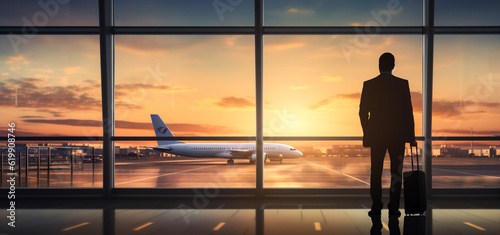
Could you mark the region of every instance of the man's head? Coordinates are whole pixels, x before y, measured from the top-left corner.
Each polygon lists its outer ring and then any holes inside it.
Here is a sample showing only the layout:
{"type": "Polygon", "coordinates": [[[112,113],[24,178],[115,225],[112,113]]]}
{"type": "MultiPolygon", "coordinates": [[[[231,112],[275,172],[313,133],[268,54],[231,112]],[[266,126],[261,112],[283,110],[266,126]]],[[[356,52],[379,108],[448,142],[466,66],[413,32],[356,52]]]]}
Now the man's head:
{"type": "Polygon", "coordinates": [[[379,59],[379,71],[382,72],[390,72],[394,69],[395,63],[395,59],[393,55],[391,53],[387,52],[383,54],[382,54],[379,59]]]}

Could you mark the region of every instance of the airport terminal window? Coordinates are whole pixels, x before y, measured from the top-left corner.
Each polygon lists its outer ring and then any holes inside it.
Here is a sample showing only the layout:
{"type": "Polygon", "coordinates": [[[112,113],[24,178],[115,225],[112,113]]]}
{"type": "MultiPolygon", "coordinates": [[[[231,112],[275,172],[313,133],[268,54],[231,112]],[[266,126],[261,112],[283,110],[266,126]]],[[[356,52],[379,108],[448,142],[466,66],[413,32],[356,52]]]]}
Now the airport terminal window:
{"type": "MultiPolygon", "coordinates": [[[[437,35],[435,39],[435,64],[433,108],[433,136],[477,136],[490,137],[500,135],[500,131],[497,124],[500,120],[500,95],[498,91],[500,78],[500,36],[496,35],[437,35]]],[[[497,177],[500,167],[496,151],[499,145],[498,141],[474,141],[433,141],[433,169],[433,187],[438,188],[500,188],[500,182],[497,177]]]]}
{"type": "MultiPolygon", "coordinates": [[[[103,178],[102,173],[102,163],[103,159],[102,142],[33,142],[16,142],[15,151],[16,155],[16,159],[17,187],[28,188],[95,188],[102,187],[103,178]]],[[[9,187],[7,180],[11,171],[9,168],[8,146],[0,146],[1,168],[2,187],[9,187]]]]}
{"type": "Polygon", "coordinates": [[[362,131],[359,119],[359,105],[363,82],[379,75],[378,66],[378,57],[386,51],[390,51],[396,56],[396,64],[395,75],[409,80],[413,103],[416,129],[416,135],[422,135],[422,82],[421,37],[417,36],[383,35],[371,36],[367,44],[360,47],[356,42],[358,35],[338,35],[276,36],[272,35],[264,37],[264,95],[265,99],[264,108],[264,136],[362,136],[362,131]]]}
{"type": "Polygon", "coordinates": [[[500,153],[499,151],[500,141],[437,141],[433,143],[433,163],[432,172],[433,176],[432,180],[433,188],[500,188],[500,179],[499,175],[500,169],[500,153]]]}
{"type": "Polygon", "coordinates": [[[158,0],[143,2],[145,1],[125,0],[115,0],[115,21],[118,26],[254,26],[254,0],[233,0],[229,1],[223,0],[208,1],[202,0],[192,0],[188,1],[178,0],[162,1],[158,0]]]}
{"type": "Polygon", "coordinates": [[[366,0],[346,1],[298,0],[293,1],[285,0],[264,0],[264,21],[266,26],[378,26],[422,26],[422,0],[406,1],[390,1],[384,0],[370,1],[366,0]]]}
{"type": "MultiPolygon", "coordinates": [[[[0,26],[17,26],[32,27],[55,26],[98,26],[98,0],[72,1],[67,0],[61,1],[50,1],[28,0],[19,0],[17,1],[2,1],[0,9],[0,26]]],[[[31,33],[33,28],[29,28],[29,32],[31,33]]]]}
{"type": "Polygon", "coordinates": [[[437,35],[435,39],[435,59],[433,109],[433,136],[489,136],[500,135],[500,130],[497,125],[500,121],[500,94],[499,90],[500,72],[500,36],[496,35],[437,35]]]}
{"type": "MultiPolygon", "coordinates": [[[[370,148],[363,147],[361,141],[289,141],[278,143],[288,145],[298,149],[276,154],[270,151],[267,155],[268,160],[265,164],[264,173],[264,188],[369,188],[370,176],[370,148]]],[[[407,144],[405,153],[405,157],[403,171],[411,171],[411,165],[409,145],[407,144]]],[[[382,179],[383,187],[390,187],[390,174],[383,174],[382,179]]],[[[386,166],[390,164],[390,159],[386,156],[385,161],[386,166]]],[[[276,142],[267,141],[266,144],[275,144],[276,142]]]]}
{"type": "MultiPolygon", "coordinates": [[[[56,36],[48,35],[37,35],[25,43],[17,44],[11,44],[10,35],[2,36],[0,38],[1,55],[0,53],[0,79],[0,91],[2,115],[0,115],[0,120],[4,123],[16,122],[16,133],[20,136],[97,136],[102,135],[102,110],[100,81],[99,38],[94,35],[60,35],[56,36]]],[[[1,134],[7,130],[0,130],[1,134]]]]}
{"type": "MultiPolygon", "coordinates": [[[[157,142],[115,142],[115,187],[120,188],[255,188],[255,163],[250,162],[251,159],[245,158],[239,159],[235,157],[232,164],[228,164],[228,158],[221,157],[203,158],[188,157],[177,155],[175,151],[177,147],[173,146],[168,150],[156,150],[152,146],[157,146],[157,142]]],[[[216,154],[221,153],[229,153],[227,150],[220,147],[196,147],[197,144],[205,145],[208,142],[185,142],[185,145],[194,145],[190,151],[193,155],[201,152],[204,155],[210,153],[216,154]]],[[[253,141],[244,143],[240,142],[210,142],[207,144],[230,145],[234,152],[239,150],[252,156],[253,148],[249,148],[248,145],[254,145],[253,141]]]]}
{"type": "Polygon", "coordinates": [[[250,136],[255,134],[255,116],[254,55],[253,37],[244,35],[198,36],[184,36],[180,35],[170,36],[161,35],[145,36],[132,36],[118,35],[116,39],[116,75],[115,96],[116,128],[115,135],[120,136],[154,136],[155,132],[151,123],[151,114],[158,114],[175,136],[250,136]]]}
{"type": "Polygon", "coordinates": [[[498,14],[500,7],[500,0],[484,0],[480,1],[468,0],[451,1],[443,0],[435,0],[435,25],[438,26],[496,26],[500,25],[500,14],[498,14]]]}

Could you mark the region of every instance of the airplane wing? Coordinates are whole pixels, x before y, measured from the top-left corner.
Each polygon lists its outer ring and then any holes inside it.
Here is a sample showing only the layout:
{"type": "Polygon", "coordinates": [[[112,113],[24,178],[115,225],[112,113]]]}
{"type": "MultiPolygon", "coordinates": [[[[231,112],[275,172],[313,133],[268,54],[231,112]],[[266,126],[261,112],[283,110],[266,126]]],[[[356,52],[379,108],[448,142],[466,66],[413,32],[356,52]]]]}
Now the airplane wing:
{"type": "Polygon", "coordinates": [[[216,157],[225,158],[244,159],[248,159],[256,152],[253,150],[227,150],[229,151],[222,152],[215,155],[216,157]]]}
{"type": "Polygon", "coordinates": [[[165,147],[155,146],[153,147],[147,147],[145,148],[156,150],[154,151],[164,152],[168,152],[172,150],[172,148],[170,147],[165,147]]]}

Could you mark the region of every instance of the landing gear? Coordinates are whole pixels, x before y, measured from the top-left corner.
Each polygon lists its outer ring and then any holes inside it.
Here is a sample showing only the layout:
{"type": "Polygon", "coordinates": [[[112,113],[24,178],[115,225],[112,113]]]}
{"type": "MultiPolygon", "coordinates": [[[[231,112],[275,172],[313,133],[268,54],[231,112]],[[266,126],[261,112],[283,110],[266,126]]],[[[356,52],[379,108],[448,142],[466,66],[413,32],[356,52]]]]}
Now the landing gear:
{"type": "Polygon", "coordinates": [[[228,165],[233,165],[234,164],[234,160],[232,159],[228,159],[227,161],[228,165]]]}
{"type": "Polygon", "coordinates": [[[283,158],[280,159],[280,164],[283,164],[283,158]]]}

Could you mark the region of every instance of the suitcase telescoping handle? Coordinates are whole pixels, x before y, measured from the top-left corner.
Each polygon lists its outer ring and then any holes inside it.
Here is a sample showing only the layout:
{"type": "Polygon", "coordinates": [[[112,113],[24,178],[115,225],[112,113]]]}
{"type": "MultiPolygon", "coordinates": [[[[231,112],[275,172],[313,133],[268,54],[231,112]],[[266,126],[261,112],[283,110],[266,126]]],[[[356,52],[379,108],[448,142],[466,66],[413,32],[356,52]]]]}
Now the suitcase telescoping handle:
{"type": "MultiPolygon", "coordinates": [[[[417,171],[419,171],[418,153],[418,142],[415,146],[415,156],[417,163],[417,171]]],[[[410,155],[411,161],[412,171],[414,171],[413,156],[413,145],[412,147],[410,143],[410,155]]]]}

